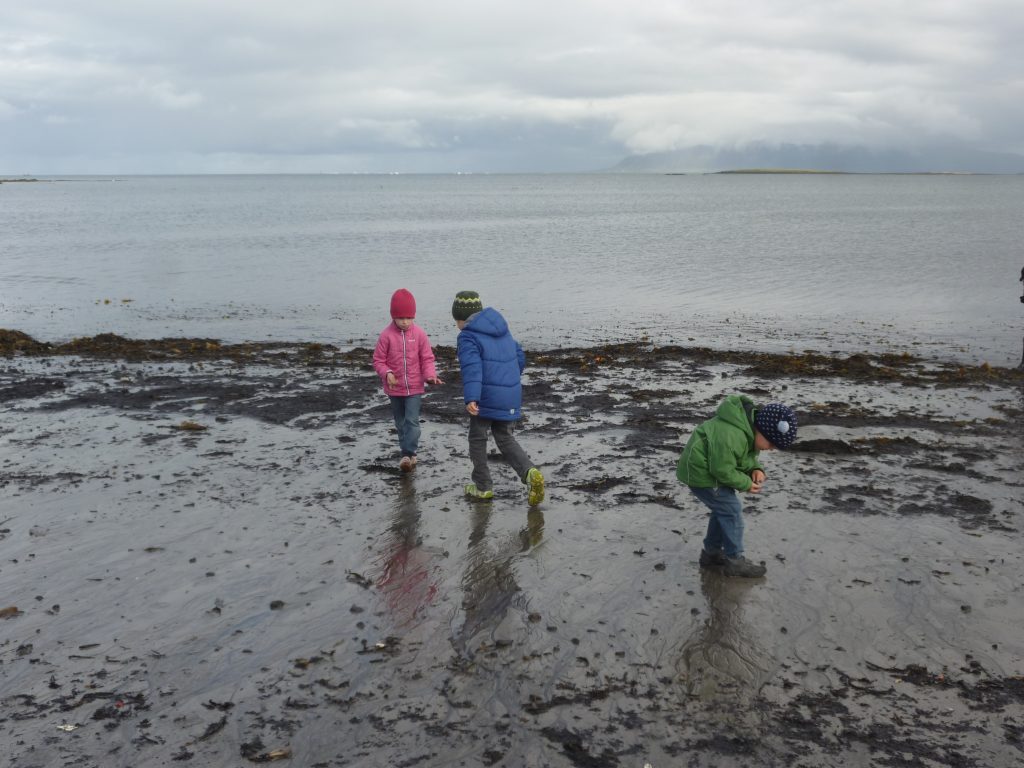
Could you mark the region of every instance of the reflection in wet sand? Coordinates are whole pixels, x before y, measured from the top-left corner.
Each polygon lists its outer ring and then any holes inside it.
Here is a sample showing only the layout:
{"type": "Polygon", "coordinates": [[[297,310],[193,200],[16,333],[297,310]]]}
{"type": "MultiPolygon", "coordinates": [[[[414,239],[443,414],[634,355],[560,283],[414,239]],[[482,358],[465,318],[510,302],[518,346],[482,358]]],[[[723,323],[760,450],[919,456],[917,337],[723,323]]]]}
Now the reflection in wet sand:
{"type": "MultiPolygon", "coordinates": [[[[293,765],[693,766],[1019,766],[1024,704],[1021,627],[1021,377],[998,368],[952,369],[910,358],[720,355],[643,344],[546,352],[530,370],[531,431],[554,481],[540,521],[511,492],[488,508],[468,504],[454,475],[466,445],[460,397],[435,398],[430,449],[413,476],[401,481],[392,461],[393,441],[376,381],[365,375],[369,352],[327,352],[312,345],[231,351],[196,342],[199,358],[172,339],[125,361],[17,353],[0,367],[0,507],[0,577],[5,585],[0,652],[0,724],[11,765],[238,765],[290,751],[293,765]],[[699,572],[694,561],[707,518],[681,500],[670,467],[682,437],[721,394],[724,378],[735,391],[770,391],[785,379],[788,397],[807,406],[803,449],[779,454],[771,492],[750,505],[756,521],[756,555],[773,561],[763,583],[727,582],[699,572]],[[206,431],[181,431],[184,420],[201,422],[206,431]]],[[[519,491],[507,474],[500,490],[519,491]]]]}
{"type": "Polygon", "coordinates": [[[461,656],[472,655],[469,644],[479,633],[490,630],[492,634],[491,642],[496,645],[507,644],[508,640],[498,631],[512,606],[525,610],[527,601],[516,579],[517,559],[543,541],[544,516],[538,508],[532,508],[528,513],[526,526],[517,532],[493,539],[486,536],[494,506],[489,503],[474,503],[470,518],[471,526],[463,576],[462,624],[456,628],[457,616],[453,618],[452,645],[461,656]]]}
{"type": "Polygon", "coordinates": [[[399,494],[393,506],[389,528],[384,538],[385,543],[379,564],[380,572],[375,581],[393,618],[397,628],[410,628],[423,620],[426,609],[437,599],[439,576],[438,567],[433,564],[434,555],[423,547],[419,532],[421,516],[413,474],[402,475],[399,494]]]}
{"type": "Polygon", "coordinates": [[[701,570],[701,590],[707,602],[707,619],[683,643],[678,668],[683,683],[688,693],[703,700],[720,698],[723,694],[738,696],[745,699],[755,696],[777,666],[763,642],[758,642],[763,631],[747,623],[744,618],[744,603],[751,590],[758,588],[759,584],[748,580],[728,579],[713,571],[701,570]]]}

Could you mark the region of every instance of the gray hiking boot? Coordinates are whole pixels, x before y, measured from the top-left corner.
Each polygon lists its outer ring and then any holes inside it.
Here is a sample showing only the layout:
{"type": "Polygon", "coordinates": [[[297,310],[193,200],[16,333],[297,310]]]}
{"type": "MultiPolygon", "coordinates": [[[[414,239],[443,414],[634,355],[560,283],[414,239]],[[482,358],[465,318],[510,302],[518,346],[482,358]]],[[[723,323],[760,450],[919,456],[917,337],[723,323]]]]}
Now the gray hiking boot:
{"type": "Polygon", "coordinates": [[[748,560],[744,556],[733,558],[726,557],[722,572],[726,577],[755,578],[759,578],[764,576],[766,572],[766,568],[764,565],[756,564],[748,560]]]}
{"type": "Polygon", "coordinates": [[[699,564],[701,568],[717,568],[725,565],[727,559],[722,551],[717,551],[712,553],[702,549],[699,560],[699,564]]]}

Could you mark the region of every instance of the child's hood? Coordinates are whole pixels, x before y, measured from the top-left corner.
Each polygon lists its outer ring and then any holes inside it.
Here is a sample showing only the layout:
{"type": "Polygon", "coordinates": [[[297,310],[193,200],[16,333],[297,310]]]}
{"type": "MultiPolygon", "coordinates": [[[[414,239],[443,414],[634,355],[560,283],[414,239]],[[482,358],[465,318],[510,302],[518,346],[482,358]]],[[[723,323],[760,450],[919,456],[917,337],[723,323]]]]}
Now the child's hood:
{"type": "Polygon", "coordinates": [[[479,333],[495,337],[501,337],[508,333],[508,324],[500,313],[491,307],[487,307],[470,319],[466,326],[466,329],[479,333]]]}
{"type": "Polygon", "coordinates": [[[753,440],[754,434],[751,418],[748,414],[748,408],[752,414],[754,405],[753,401],[743,395],[729,395],[721,404],[716,412],[716,418],[741,430],[753,440]]]}

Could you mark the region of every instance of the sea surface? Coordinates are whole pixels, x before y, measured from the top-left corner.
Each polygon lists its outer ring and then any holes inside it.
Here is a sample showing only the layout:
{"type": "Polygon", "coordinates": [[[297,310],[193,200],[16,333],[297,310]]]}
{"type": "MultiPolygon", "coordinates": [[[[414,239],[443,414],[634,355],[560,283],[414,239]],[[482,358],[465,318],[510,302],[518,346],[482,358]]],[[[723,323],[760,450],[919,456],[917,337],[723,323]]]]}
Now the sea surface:
{"type": "Polygon", "coordinates": [[[523,345],[558,346],[647,337],[654,341],[750,350],[907,351],[929,357],[1006,365],[1019,363],[1024,323],[1021,285],[1024,176],[772,175],[252,175],[244,176],[76,177],[0,184],[0,324],[51,342],[109,331],[131,337],[200,336],[225,340],[301,340],[350,345],[371,343],[389,320],[388,301],[394,289],[407,286],[418,298],[418,320],[436,344],[453,344],[456,332],[449,310],[455,291],[473,288],[506,316],[523,345]]]}

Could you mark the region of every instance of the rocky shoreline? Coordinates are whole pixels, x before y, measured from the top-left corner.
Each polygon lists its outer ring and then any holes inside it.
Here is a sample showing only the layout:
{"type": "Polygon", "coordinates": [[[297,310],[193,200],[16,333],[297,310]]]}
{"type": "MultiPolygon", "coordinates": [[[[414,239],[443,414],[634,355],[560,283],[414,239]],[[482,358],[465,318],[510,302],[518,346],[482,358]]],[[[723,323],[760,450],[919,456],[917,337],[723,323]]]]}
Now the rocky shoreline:
{"type": "Polygon", "coordinates": [[[438,765],[663,766],[1013,766],[1024,754],[1024,643],[1021,628],[1021,424],[1024,419],[1024,374],[1018,370],[937,362],[904,355],[765,354],[629,342],[529,352],[521,440],[549,476],[549,498],[532,511],[507,468],[495,466],[498,497],[490,504],[471,503],[459,495],[468,473],[464,418],[453,348],[436,348],[445,385],[425,397],[421,467],[401,476],[387,405],[369,366],[370,350],[317,344],[223,344],[213,339],[132,340],[110,334],[51,345],[15,331],[0,331],[1,549],[5,602],[0,607],[0,725],[12,766],[239,765],[268,762],[314,766],[438,765]],[[748,556],[768,563],[768,578],[740,584],[696,568],[705,515],[674,480],[673,463],[690,430],[732,391],[793,404],[802,418],[796,450],[766,457],[770,481],[763,496],[746,500],[748,556]]]}

